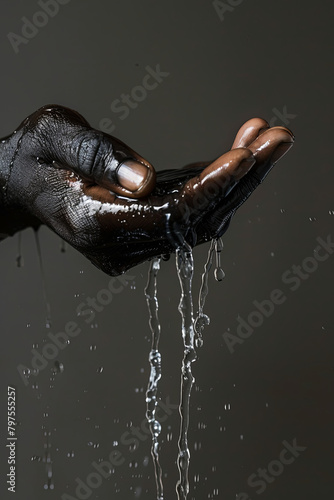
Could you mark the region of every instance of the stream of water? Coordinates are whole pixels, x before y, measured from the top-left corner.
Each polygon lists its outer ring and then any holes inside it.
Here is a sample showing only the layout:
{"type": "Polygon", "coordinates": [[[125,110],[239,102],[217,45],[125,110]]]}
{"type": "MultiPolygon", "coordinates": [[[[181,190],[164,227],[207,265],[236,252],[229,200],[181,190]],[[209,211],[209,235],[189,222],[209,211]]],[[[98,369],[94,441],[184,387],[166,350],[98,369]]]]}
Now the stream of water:
{"type": "Polygon", "coordinates": [[[154,467],[157,492],[157,500],[163,500],[163,494],[162,471],[159,459],[159,443],[158,438],[161,431],[161,426],[156,417],[157,397],[158,383],[161,377],[161,355],[159,351],[159,344],[161,327],[158,316],[157,279],[157,275],[160,268],[160,258],[154,258],[150,264],[147,285],[145,289],[145,294],[149,312],[149,323],[152,335],[152,339],[151,350],[149,355],[150,369],[150,375],[146,395],[146,416],[152,436],[152,444],[151,451],[154,467]]]}

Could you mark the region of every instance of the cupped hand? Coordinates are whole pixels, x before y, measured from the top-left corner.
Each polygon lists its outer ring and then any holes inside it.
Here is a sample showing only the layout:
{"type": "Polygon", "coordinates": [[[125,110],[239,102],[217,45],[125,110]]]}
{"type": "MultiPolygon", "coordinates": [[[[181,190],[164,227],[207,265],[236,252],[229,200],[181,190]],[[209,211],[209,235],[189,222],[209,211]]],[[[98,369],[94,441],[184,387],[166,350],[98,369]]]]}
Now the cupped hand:
{"type": "Polygon", "coordinates": [[[194,246],[222,235],[227,229],[231,219],[237,209],[263,180],[273,166],[293,145],[294,137],[288,129],[281,127],[270,128],[266,121],[256,118],[245,123],[238,132],[231,150],[213,161],[193,164],[181,169],[164,170],[156,173],[151,164],[119,140],[105,133],[92,129],[84,118],[75,111],[60,106],[52,105],[41,108],[22,123],[17,132],[21,135],[13,156],[6,189],[6,203],[17,217],[32,219],[30,225],[46,224],[99,268],[110,275],[117,275],[138,264],[155,256],[172,253],[184,243],[194,246]]]}

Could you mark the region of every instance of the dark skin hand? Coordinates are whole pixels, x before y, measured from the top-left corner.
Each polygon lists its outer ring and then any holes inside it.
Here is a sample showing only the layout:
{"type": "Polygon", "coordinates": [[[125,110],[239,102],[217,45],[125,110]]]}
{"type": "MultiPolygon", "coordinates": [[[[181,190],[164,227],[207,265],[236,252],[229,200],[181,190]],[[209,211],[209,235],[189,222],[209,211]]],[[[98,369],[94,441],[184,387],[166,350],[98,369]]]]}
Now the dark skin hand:
{"type": "Polygon", "coordinates": [[[182,169],[163,170],[157,173],[150,163],[116,138],[91,128],[85,119],[74,110],[50,104],[40,109],[28,117],[12,135],[2,140],[0,147],[0,233],[3,238],[27,227],[37,228],[44,223],[109,275],[117,275],[142,262],[159,255],[168,255],[184,244],[195,246],[224,234],[236,210],[263,180],[276,162],[292,147],[294,139],[291,131],[282,127],[270,128],[266,121],[256,118],[245,123],[238,132],[231,150],[212,162],[192,164],[182,169]]]}

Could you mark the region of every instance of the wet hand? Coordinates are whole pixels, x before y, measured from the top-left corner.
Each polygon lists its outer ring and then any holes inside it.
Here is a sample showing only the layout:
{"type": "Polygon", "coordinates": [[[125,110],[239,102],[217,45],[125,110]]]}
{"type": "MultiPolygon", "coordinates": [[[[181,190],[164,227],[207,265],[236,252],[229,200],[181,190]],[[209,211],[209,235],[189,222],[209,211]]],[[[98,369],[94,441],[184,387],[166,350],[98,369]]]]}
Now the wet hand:
{"type": "Polygon", "coordinates": [[[214,161],[193,164],[181,169],[164,170],[156,173],[151,164],[123,143],[115,138],[91,128],[84,118],[74,111],[58,106],[46,106],[27,118],[21,125],[17,133],[22,135],[14,156],[8,181],[6,202],[16,217],[31,218],[25,225],[37,226],[42,223],[46,224],[107,274],[117,275],[139,263],[158,255],[171,253],[185,242],[194,246],[222,235],[227,229],[231,219],[237,209],[263,180],[272,167],[293,145],[293,135],[288,129],[281,127],[270,128],[263,119],[253,119],[241,127],[235,139],[232,149],[214,161]]]}

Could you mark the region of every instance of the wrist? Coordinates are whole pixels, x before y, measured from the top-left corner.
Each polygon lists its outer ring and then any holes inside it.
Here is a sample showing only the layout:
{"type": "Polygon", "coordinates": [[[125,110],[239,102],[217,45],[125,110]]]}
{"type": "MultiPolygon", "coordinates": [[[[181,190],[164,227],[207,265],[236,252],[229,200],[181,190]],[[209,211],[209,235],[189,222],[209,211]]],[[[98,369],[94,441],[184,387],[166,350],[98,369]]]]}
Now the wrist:
{"type": "Polygon", "coordinates": [[[16,201],[14,195],[16,187],[12,186],[11,179],[12,171],[16,156],[20,148],[22,138],[24,134],[24,129],[20,129],[11,135],[0,140],[0,240],[13,235],[17,232],[28,227],[38,228],[40,223],[35,217],[31,217],[27,211],[23,208],[22,204],[16,201]]]}

